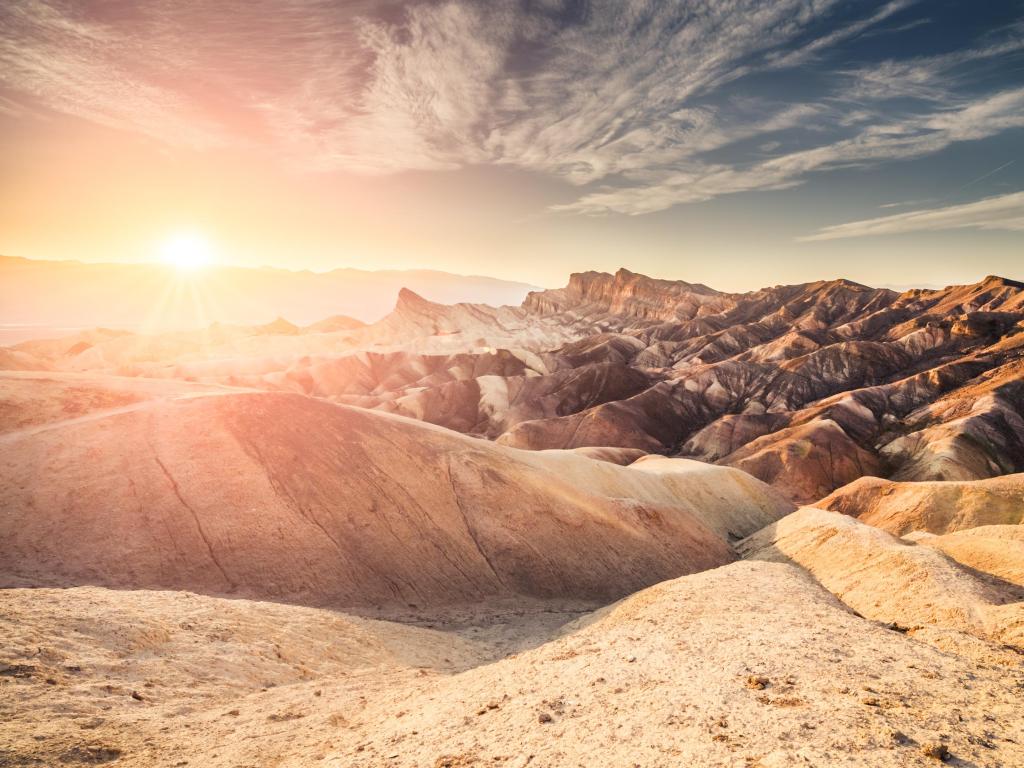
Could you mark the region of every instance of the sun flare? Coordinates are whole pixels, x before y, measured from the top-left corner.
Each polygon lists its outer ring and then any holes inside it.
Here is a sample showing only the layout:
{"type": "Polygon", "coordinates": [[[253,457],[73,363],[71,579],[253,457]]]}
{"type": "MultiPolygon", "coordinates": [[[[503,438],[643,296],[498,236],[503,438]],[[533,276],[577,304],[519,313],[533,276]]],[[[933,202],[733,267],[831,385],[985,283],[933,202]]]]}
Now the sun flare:
{"type": "Polygon", "coordinates": [[[168,237],[160,246],[160,256],[163,262],[181,271],[195,271],[203,268],[212,263],[214,254],[213,246],[203,234],[196,232],[179,232],[168,237]]]}

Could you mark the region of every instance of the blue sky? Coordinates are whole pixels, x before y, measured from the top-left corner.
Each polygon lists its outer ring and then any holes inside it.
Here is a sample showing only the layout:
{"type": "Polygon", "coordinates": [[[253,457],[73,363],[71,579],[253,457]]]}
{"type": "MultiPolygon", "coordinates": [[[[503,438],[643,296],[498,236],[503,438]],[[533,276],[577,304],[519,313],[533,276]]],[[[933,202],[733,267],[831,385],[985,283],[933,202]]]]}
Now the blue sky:
{"type": "Polygon", "coordinates": [[[431,267],[559,284],[570,270],[624,267],[731,288],[841,276],[878,284],[938,284],[972,280],[991,272],[1024,278],[1024,12],[1021,2],[762,0],[434,2],[193,2],[88,3],[13,0],[0,9],[0,138],[4,146],[0,251],[35,257],[123,260],[146,258],[146,228],[205,227],[222,245],[224,260],[318,269],[336,266],[431,267]],[[63,191],[88,177],[68,143],[93,157],[112,155],[88,205],[63,191]],[[176,193],[131,209],[139,226],[124,226],[124,204],[133,183],[172,186],[176,193]],[[60,235],[46,233],[46,221],[67,223],[60,235]],[[234,209],[212,199],[234,198],[234,209]]]}

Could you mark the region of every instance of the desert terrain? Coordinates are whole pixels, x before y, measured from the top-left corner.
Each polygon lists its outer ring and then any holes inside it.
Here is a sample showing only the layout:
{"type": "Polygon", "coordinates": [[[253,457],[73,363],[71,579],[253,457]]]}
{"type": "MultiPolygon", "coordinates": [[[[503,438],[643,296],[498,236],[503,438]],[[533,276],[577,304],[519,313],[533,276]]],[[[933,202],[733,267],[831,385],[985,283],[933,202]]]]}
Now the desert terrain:
{"type": "Polygon", "coordinates": [[[259,325],[215,323],[198,330],[138,332],[103,327],[0,349],[0,766],[120,765],[129,766],[794,766],[1024,766],[1024,284],[998,277],[942,289],[899,292],[835,280],[734,293],[622,271],[574,274],[562,289],[531,292],[520,305],[441,304],[403,288],[390,313],[370,323],[345,318],[344,306],[325,320],[301,325],[282,318],[259,325]]]}

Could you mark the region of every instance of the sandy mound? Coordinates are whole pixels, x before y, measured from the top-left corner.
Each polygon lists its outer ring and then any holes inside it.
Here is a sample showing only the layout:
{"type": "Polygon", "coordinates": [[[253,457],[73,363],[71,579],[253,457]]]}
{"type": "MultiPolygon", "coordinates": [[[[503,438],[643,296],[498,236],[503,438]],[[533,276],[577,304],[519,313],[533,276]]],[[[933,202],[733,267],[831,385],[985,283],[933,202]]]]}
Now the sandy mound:
{"type": "Polygon", "coordinates": [[[130,410],[78,420],[40,432],[9,435],[0,445],[0,489],[7,513],[0,520],[0,567],[7,586],[78,584],[178,589],[331,605],[413,604],[423,606],[512,594],[608,601],[664,579],[720,565],[736,558],[727,540],[746,536],[793,509],[773,490],[738,470],[667,458],[625,467],[571,453],[537,454],[513,450],[406,419],[327,403],[298,395],[252,393],[149,402],[130,410]]]}
{"type": "MultiPolygon", "coordinates": [[[[639,459],[649,455],[638,449],[604,447],[581,447],[573,449],[567,449],[572,452],[596,460],[605,461],[624,466],[631,465],[639,459]]],[[[547,449],[551,452],[558,452],[562,449],[547,449]]]]}
{"type": "MultiPolygon", "coordinates": [[[[795,566],[748,561],[658,585],[601,611],[561,638],[510,658],[454,675],[402,667],[431,656],[437,633],[391,628],[310,610],[239,602],[239,611],[219,614],[223,601],[142,593],[110,597],[101,590],[44,591],[37,603],[16,592],[18,617],[31,620],[40,634],[53,633],[62,642],[45,647],[46,659],[20,662],[41,667],[2,678],[19,712],[0,726],[7,758],[56,763],[63,759],[115,755],[122,766],[205,765],[356,766],[795,765],[903,766],[935,764],[922,753],[926,744],[944,744],[961,765],[1008,766],[1024,762],[1024,728],[1016,703],[1024,677],[1020,669],[973,664],[853,615],[795,566]],[[331,656],[295,649],[290,640],[321,651],[323,635],[337,632],[341,640],[331,656]],[[130,618],[139,631],[119,623],[100,632],[90,626],[95,619],[122,622],[130,618]],[[177,698],[178,689],[192,682],[188,702],[177,698]],[[226,695],[223,679],[244,680],[226,695]],[[280,660],[272,650],[277,642],[288,653],[280,660]],[[275,674],[282,684],[262,690],[275,674]],[[291,612],[287,632],[276,627],[291,612]],[[172,616],[184,609],[184,628],[172,616]],[[214,635],[192,644],[191,635],[214,635]]],[[[35,638],[16,625],[9,654],[35,654],[35,638]]]]}
{"type": "Polygon", "coordinates": [[[823,586],[865,617],[905,628],[936,627],[965,633],[1024,648],[1024,591],[1010,584],[980,580],[936,549],[908,542],[841,514],[807,506],[756,533],[738,546],[748,559],[793,562],[808,570],[823,586]]]}
{"type": "Polygon", "coordinates": [[[1010,524],[1015,525],[1024,522],[1024,473],[997,478],[968,481],[894,482],[872,477],[862,478],[843,487],[813,505],[843,513],[899,536],[915,530],[941,534],[982,526],[1010,524]]]}
{"type": "Polygon", "coordinates": [[[1024,588],[1024,525],[993,525],[974,528],[940,536],[924,536],[919,543],[940,550],[961,564],[1024,588]]]}
{"type": "Polygon", "coordinates": [[[180,398],[192,395],[243,391],[218,385],[193,383],[179,380],[128,378],[89,373],[0,371],[0,435],[84,417],[98,412],[125,409],[147,400],[180,398]]]}

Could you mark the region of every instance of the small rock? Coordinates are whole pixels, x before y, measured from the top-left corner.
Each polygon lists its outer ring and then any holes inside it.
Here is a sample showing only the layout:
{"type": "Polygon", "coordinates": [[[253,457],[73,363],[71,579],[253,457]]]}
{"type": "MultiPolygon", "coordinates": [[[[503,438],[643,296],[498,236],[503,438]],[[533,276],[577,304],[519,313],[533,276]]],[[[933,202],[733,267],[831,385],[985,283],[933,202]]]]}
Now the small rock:
{"type": "Polygon", "coordinates": [[[947,746],[940,742],[927,742],[922,745],[921,750],[922,754],[927,757],[944,762],[948,761],[951,756],[947,746]]]}
{"type": "Polygon", "coordinates": [[[882,706],[880,701],[877,697],[870,696],[866,697],[862,697],[860,702],[866,706],[877,707],[882,706]]]}
{"type": "Polygon", "coordinates": [[[552,717],[549,713],[545,712],[538,713],[538,722],[543,724],[544,723],[549,723],[553,721],[552,717]]]}
{"type": "Polygon", "coordinates": [[[909,737],[901,731],[895,729],[891,729],[888,734],[891,741],[896,744],[901,745],[908,744],[910,741],[909,737]]]}
{"type": "Polygon", "coordinates": [[[746,684],[749,689],[763,690],[771,683],[768,677],[757,675],[752,675],[748,677],[746,684]]]}
{"type": "Polygon", "coordinates": [[[138,692],[133,690],[130,695],[134,700],[139,701],[143,701],[144,697],[138,692]]]}

